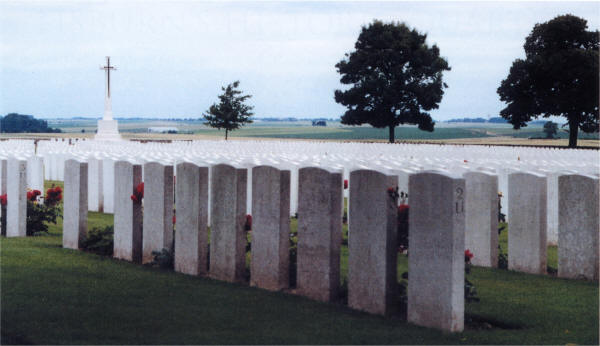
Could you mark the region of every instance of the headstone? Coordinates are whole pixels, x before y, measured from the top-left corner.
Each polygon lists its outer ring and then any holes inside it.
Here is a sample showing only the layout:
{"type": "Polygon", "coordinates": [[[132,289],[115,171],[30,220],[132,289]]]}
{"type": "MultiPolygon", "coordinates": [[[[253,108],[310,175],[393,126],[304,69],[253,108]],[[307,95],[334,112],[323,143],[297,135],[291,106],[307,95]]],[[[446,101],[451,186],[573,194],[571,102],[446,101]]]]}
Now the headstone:
{"type": "Polygon", "coordinates": [[[498,263],[498,183],[497,176],[483,172],[469,172],[464,173],[466,193],[465,200],[465,248],[471,251],[474,255],[470,262],[474,265],[488,267],[497,267],[498,263]]]}
{"type": "Polygon", "coordinates": [[[388,188],[395,193],[398,182],[398,175],[386,175],[372,170],[357,170],[350,173],[350,206],[349,231],[353,235],[349,237],[348,250],[348,304],[351,308],[375,314],[385,315],[391,312],[394,297],[397,292],[396,286],[397,282],[397,198],[389,193],[388,188]]]}
{"type": "Polygon", "coordinates": [[[102,176],[103,182],[102,186],[103,188],[102,192],[103,196],[103,205],[105,213],[114,213],[114,200],[115,178],[115,160],[110,158],[105,158],[102,162],[102,176]]]}
{"type": "MultiPolygon", "coordinates": [[[[0,195],[7,194],[7,160],[4,158],[0,158],[0,195]]],[[[7,215],[6,205],[0,205],[0,232],[2,235],[6,235],[6,213],[7,215]]]]}
{"type": "Polygon", "coordinates": [[[151,162],[144,165],[145,176],[144,187],[143,237],[143,248],[142,263],[150,263],[153,259],[152,252],[164,249],[171,251],[173,244],[173,208],[174,204],[173,187],[173,166],[169,165],[164,165],[157,162],[151,162]]]}
{"type": "Polygon", "coordinates": [[[269,166],[257,166],[252,169],[252,201],[253,209],[252,220],[251,285],[270,290],[279,290],[289,287],[290,210],[290,170],[282,170],[269,166]]]}
{"type": "Polygon", "coordinates": [[[232,282],[241,282],[245,280],[246,246],[247,242],[246,233],[244,229],[246,216],[246,192],[247,174],[246,170],[223,164],[212,166],[211,197],[211,232],[210,255],[210,276],[216,279],[232,282]]]}
{"type": "Polygon", "coordinates": [[[534,274],[545,274],[547,258],[547,232],[546,228],[547,216],[547,198],[546,194],[547,186],[546,177],[535,173],[517,172],[508,175],[509,191],[509,208],[511,217],[508,229],[508,261],[509,269],[534,274]]]}
{"type": "Polygon", "coordinates": [[[340,283],[340,251],[342,235],[342,203],[343,185],[342,172],[331,172],[317,167],[307,167],[299,169],[298,216],[297,272],[297,292],[301,295],[320,301],[331,301],[337,299],[340,283]]]}
{"type": "Polygon", "coordinates": [[[599,280],[599,255],[600,251],[599,244],[599,182],[598,177],[578,175],[563,175],[558,177],[559,193],[559,211],[558,258],[558,276],[563,278],[599,280]]]}
{"type": "Polygon", "coordinates": [[[84,241],[87,231],[88,201],[88,163],[70,159],[65,162],[65,168],[63,218],[63,248],[79,249],[84,241]]]}
{"type": "Polygon", "coordinates": [[[44,188],[44,169],[43,158],[39,156],[35,155],[27,158],[27,185],[30,189],[34,190],[38,190],[43,192],[44,188]]]}
{"type": "Polygon", "coordinates": [[[409,242],[410,254],[408,258],[409,264],[408,297],[407,318],[409,322],[422,326],[453,332],[461,332],[464,327],[464,236],[465,222],[464,218],[465,180],[435,171],[427,171],[409,176],[410,205],[409,216],[410,227],[409,242]]]}
{"type": "Polygon", "coordinates": [[[7,165],[7,237],[26,237],[27,202],[27,170],[26,172],[27,161],[19,158],[9,158],[7,165]]]}
{"type": "Polygon", "coordinates": [[[177,165],[177,180],[175,185],[176,195],[176,214],[175,251],[174,265],[175,271],[192,275],[206,275],[208,270],[208,232],[207,228],[208,208],[208,167],[199,167],[192,163],[185,162],[177,165]]]}
{"type": "Polygon", "coordinates": [[[141,181],[142,166],[137,164],[133,164],[127,161],[117,161],[115,164],[115,183],[114,200],[115,204],[114,223],[114,257],[120,259],[141,263],[142,255],[142,205],[131,200],[131,196],[135,189],[141,181]]]}
{"type": "Polygon", "coordinates": [[[88,207],[90,211],[100,212],[104,212],[103,201],[103,160],[93,157],[88,159],[88,207]]]}

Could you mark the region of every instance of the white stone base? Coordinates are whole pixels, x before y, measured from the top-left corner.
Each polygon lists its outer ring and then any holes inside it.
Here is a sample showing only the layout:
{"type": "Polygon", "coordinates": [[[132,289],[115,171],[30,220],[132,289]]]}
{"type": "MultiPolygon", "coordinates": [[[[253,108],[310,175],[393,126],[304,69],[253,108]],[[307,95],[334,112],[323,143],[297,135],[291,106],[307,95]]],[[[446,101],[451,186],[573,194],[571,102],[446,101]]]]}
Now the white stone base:
{"type": "Polygon", "coordinates": [[[122,140],[118,130],[118,122],[115,120],[98,120],[98,129],[94,139],[97,140],[113,141],[117,141],[122,140]]]}

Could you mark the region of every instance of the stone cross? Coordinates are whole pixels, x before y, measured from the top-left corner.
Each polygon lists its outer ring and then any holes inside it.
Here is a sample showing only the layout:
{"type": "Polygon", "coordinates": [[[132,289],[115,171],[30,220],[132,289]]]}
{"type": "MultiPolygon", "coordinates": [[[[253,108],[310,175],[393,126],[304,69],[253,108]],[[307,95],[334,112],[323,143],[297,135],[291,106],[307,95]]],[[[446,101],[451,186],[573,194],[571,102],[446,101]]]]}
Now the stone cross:
{"type": "Polygon", "coordinates": [[[110,57],[106,55],[106,66],[99,68],[105,70],[106,74],[105,97],[105,110],[103,120],[112,120],[112,112],[111,99],[110,78],[110,74],[111,70],[116,70],[116,67],[110,65],[110,57]]]}

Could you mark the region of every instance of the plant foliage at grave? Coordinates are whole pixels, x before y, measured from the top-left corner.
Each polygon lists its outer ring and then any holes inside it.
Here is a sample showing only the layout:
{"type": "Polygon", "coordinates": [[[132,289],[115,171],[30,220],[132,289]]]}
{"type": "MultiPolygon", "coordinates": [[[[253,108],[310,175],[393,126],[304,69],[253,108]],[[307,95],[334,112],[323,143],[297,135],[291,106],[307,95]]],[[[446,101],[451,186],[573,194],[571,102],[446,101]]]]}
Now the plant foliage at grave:
{"type": "Polygon", "coordinates": [[[386,23],[376,20],[367,26],[363,26],[355,45],[355,51],[346,54],[344,59],[337,63],[335,67],[341,76],[340,82],[351,87],[346,90],[335,90],[335,101],[347,107],[347,110],[341,119],[342,124],[353,125],[369,124],[375,128],[389,128],[389,142],[393,144],[395,127],[402,124],[418,125],[418,129],[433,132],[434,123],[428,111],[438,108],[443,95],[443,89],[448,86],[442,81],[443,72],[451,70],[448,63],[441,55],[436,45],[429,47],[426,42],[427,35],[410,28],[406,24],[397,22],[386,23]]]}
{"type": "Polygon", "coordinates": [[[245,104],[246,100],[252,97],[251,95],[241,95],[243,91],[237,90],[240,82],[236,81],[226,87],[221,87],[224,93],[218,97],[221,102],[213,104],[203,116],[206,120],[208,126],[219,129],[225,129],[225,140],[227,140],[229,131],[235,130],[248,123],[254,122],[250,118],[253,114],[251,111],[253,107],[245,104]]]}
{"type": "MultiPolygon", "coordinates": [[[[37,190],[31,190],[27,191],[27,210],[26,233],[27,236],[32,236],[39,235],[42,233],[48,233],[48,224],[56,224],[58,216],[62,216],[59,204],[62,199],[62,188],[58,186],[47,189],[45,196],[42,196],[41,191],[37,190]]],[[[1,200],[6,201],[5,196],[1,200]]]]}
{"type": "Polygon", "coordinates": [[[598,132],[599,120],[599,31],[587,31],[587,20],[569,14],[557,17],[545,23],[536,24],[525,41],[524,47],[526,58],[515,60],[506,79],[502,81],[497,91],[500,97],[507,105],[499,114],[517,129],[526,126],[532,118],[556,116],[561,116],[567,118],[569,129],[569,147],[577,147],[578,130],[588,133],[598,132]]]}
{"type": "Polygon", "coordinates": [[[88,231],[86,238],[82,245],[83,250],[95,253],[100,255],[107,256],[112,256],[114,247],[114,230],[113,226],[107,226],[103,228],[94,228],[88,231]]]}
{"type": "Polygon", "coordinates": [[[172,270],[174,267],[174,249],[169,250],[169,249],[164,248],[158,252],[158,250],[152,251],[153,260],[150,263],[151,266],[157,266],[162,269],[172,270]]]}

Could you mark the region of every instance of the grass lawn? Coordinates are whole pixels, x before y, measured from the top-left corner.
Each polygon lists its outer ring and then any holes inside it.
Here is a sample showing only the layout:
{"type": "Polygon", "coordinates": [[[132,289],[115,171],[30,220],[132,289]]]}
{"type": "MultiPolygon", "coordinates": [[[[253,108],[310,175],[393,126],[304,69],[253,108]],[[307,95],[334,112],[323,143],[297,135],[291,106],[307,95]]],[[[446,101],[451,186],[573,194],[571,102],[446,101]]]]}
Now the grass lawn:
{"type": "MultiPolygon", "coordinates": [[[[400,313],[386,318],[353,311],[340,303],[324,304],[286,293],[266,291],[238,284],[232,284],[129,263],[79,251],[61,249],[60,224],[52,227],[49,235],[25,238],[0,238],[1,299],[1,343],[70,344],[310,344],[318,343],[341,344],[598,344],[598,283],[558,279],[550,276],[537,276],[496,269],[473,268],[469,278],[476,285],[481,302],[466,304],[467,319],[490,322],[492,329],[481,328],[483,323],[469,323],[463,333],[448,334],[407,324],[400,313]]],[[[111,214],[89,213],[89,228],[113,223],[111,214]]],[[[342,276],[346,277],[347,249],[344,245],[342,252],[342,276]]],[[[400,255],[398,273],[406,271],[407,257],[400,255]]],[[[550,254],[550,267],[556,263],[550,254]]]]}

